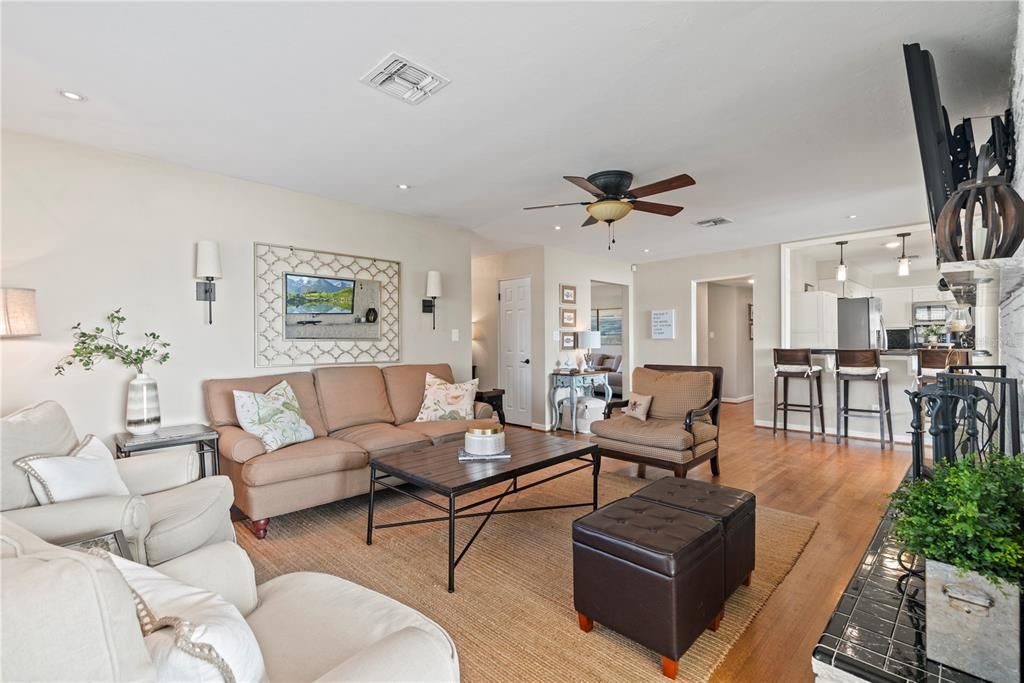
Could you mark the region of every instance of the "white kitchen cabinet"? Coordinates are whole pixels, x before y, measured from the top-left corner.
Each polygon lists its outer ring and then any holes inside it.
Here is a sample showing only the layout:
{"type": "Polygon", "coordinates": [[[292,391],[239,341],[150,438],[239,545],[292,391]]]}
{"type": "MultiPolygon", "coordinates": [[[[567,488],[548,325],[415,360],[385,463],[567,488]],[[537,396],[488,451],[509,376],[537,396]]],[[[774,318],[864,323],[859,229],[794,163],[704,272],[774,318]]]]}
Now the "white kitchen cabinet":
{"type": "Polygon", "coordinates": [[[904,287],[902,288],[888,288],[873,290],[872,295],[881,300],[883,320],[886,327],[907,327],[911,325],[913,293],[913,288],[904,287]]]}
{"type": "Polygon", "coordinates": [[[929,287],[913,287],[913,302],[915,303],[943,301],[941,302],[954,301],[954,296],[949,292],[940,292],[937,287],[927,286],[929,287]]]}
{"type": "Polygon", "coordinates": [[[834,279],[823,279],[819,281],[819,290],[830,292],[841,298],[858,298],[871,296],[871,290],[867,286],[852,280],[848,280],[844,283],[834,279]]]}
{"type": "Polygon", "coordinates": [[[838,342],[838,297],[833,293],[825,291],[798,293],[792,300],[792,323],[791,348],[835,348],[838,342]]]}

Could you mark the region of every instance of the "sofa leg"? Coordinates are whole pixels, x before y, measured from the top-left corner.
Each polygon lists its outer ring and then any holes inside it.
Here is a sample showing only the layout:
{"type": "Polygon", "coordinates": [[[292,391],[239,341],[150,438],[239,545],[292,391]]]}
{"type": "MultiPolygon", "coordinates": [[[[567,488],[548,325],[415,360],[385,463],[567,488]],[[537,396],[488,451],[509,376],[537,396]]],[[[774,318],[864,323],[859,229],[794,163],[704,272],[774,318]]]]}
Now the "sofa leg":
{"type": "Polygon", "coordinates": [[[264,539],[267,533],[267,529],[270,521],[269,517],[258,520],[252,520],[251,527],[252,532],[257,539],[264,539]]]}
{"type": "Polygon", "coordinates": [[[724,607],[714,618],[711,623],[708,627],[708,630],[715,632],[718,630],[722,620],[724,617],[724,607]]]}
{"type": "Polygon", "coordinates": [[[637,464],[637,477],[644,480],[646,473],[646,464],[637,464]]]}
{"type": "Polygon", "coordinates": [[[588,633],[593,630],[593,620],[589,617],[583,614],[578,612],[578,619],[579,625],[581,630],[588,633]]]}
{"type": "Polygon", "coordinates": [[[674,469],[674,476],[678,478],[687,478],[687,468],[684,466],[679,466],[674,469]]]}
{"type": "Polygon", "coordinates": [[[671,659],[668,657],[662,656],[662,672],[665,677],[672,679],[676,678],[678,670],[678,660],[671,659]]]}
{"type": "Polygon", "coordinates": [[[712,475],[716,477],[720,475],[720,470],[718,456],[716,455],[710,459],[710,463],[712,475]]]}
{"type": "Polygon", "coordinates": [[[747,575],[743,582],[744,587],[745,586],[749,586],[751,585],[752,575],[752,571],[751,573],[747,575]]]}

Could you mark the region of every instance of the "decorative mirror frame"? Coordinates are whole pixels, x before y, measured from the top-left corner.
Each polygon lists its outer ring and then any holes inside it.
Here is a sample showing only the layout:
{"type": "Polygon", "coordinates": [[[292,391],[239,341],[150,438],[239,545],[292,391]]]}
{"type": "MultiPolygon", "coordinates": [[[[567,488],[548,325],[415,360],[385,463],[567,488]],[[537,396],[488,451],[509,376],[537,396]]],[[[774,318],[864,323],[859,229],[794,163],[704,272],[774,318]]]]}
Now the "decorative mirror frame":
{"type": "Polygon", "coordinates": [[[401,357],[399,304],[400,294],[400,263],[396,261],[281,245],[254,242],[255,367],[262,367],[399,362],[401,357]],[[381,299],[378,313],[380,324],[380,338],[376,340],[331,340],[285,339],[284,332],[285,311],[281,279],[286,272],[301,272],[324,276],[378,281],[381,285],[381,299]]]}

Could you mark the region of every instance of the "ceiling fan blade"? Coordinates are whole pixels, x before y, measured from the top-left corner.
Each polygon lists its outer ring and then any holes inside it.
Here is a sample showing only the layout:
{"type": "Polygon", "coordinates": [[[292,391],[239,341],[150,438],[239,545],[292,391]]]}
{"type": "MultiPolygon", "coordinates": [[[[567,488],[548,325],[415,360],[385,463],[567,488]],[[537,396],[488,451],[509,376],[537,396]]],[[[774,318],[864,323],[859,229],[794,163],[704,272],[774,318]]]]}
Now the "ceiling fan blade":
{"type": "Polygon", "coordinates": [[[540,209],[545,208],[550,208],[568,206],[586,205],[591,202],[571,202],[569,203],[563,203],[557,204],[536,206],[524,207],[524,210],[540,209]]]}
{"type": "Polygon", "coordinates": [[[591,216],[590,215],[586,221],[582,223],[581,227],[587,227],[591,225],[596,224],[598,221],[593,217],[591,216]]]}
{"type": "Polygon", "coordinates": [[[595,196],[599,197],[604,195],[603,191],[585,178],[577,176],[563,176],[564,179],[576,185],[585,191],[595,196]]]}
{"type": "Polygon", "coordinates": [[[684,209],[684,207],[644,201],[635,201],[632,203],[634,209],[639,211],[653,213],[668,216],[675,216],[684,209]]]}
{"type": "Polygon", "coordinates": [[[635,197],[640,198],[694,185],[695,183],[692,177],[687,174],[682,174],[677,176],[629,190],[629,194],[635,197]]]}

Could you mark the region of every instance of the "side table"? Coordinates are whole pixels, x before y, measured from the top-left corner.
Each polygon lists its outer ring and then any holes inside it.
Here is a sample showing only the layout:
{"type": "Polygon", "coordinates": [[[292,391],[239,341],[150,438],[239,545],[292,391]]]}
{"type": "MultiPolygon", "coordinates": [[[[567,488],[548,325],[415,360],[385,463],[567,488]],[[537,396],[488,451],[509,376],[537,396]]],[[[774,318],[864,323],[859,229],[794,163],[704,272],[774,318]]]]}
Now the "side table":
{"type": "Polygon", "coordinates": [[[199,457],[200,478],[207,476],[206,457],[211,456],[211,471],[213,475],[219,474],[219,465],[218,432],[208,425],[200,424],[190,424],[162,428],[151,434],[143,435],[136,435],[125,432],[114,435],[117,458],[129,457],[142,452],[182,445],[195,444],[199,457]]]}
{"type": "Polygon", "coordinates": [[[497,414],[499,418],[500,424],[504,426],[506,422],[504,410],[504,399],[505,389],[495,388],[488,390],[481,390],[477,392],[475,399],[477,401],[489,404],[497,414]]]}
{"type": "Polygon", "coordinates": [[[608,380],[608,372],[601,370],[588,370],[575,372],[557,371],[551,373],[550,403],[553,411],[553,432],[561,428],[561,415],[560,406],[561,402],[556,400],[558,390],[566,387],[569,391],[569,396],[566,400],[570,401],[571,419],[571,431],[575,435],[577,431],[576,424],[576,410],[578,395],[593,394],[594,386],[603,385],[606,403],[611,401],[612,393],[608,380]]]}

